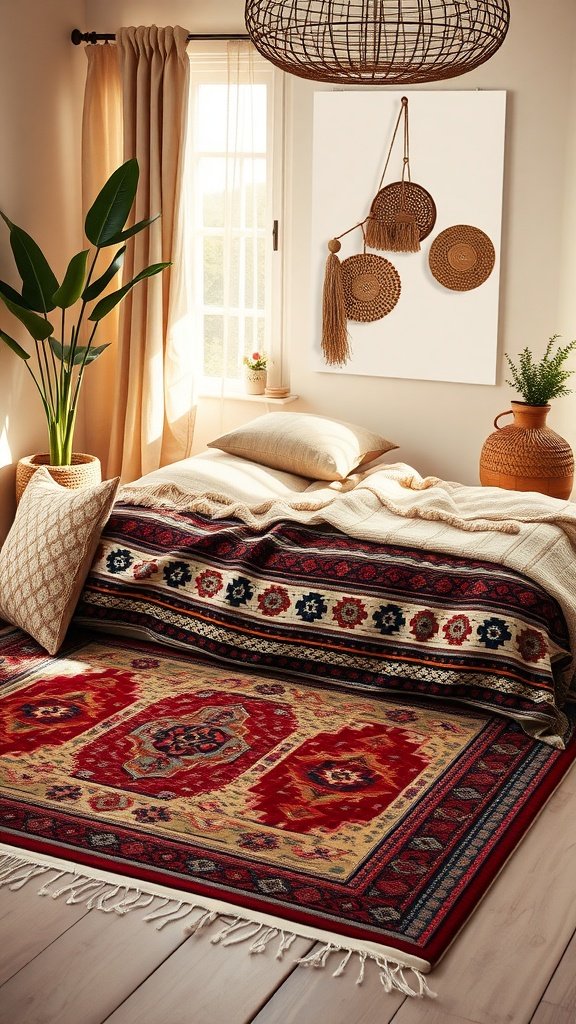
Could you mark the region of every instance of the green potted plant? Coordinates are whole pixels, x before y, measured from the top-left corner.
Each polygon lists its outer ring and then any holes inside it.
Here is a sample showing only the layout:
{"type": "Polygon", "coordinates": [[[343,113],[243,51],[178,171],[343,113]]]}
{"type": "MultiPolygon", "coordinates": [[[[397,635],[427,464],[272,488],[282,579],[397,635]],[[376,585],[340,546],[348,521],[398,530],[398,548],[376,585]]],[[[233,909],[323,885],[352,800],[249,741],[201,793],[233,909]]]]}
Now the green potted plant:
{"type": "Polygon", "coordinates": [[[519,356],[518,365],[514,363],[508,353],[505,353],[512,379],[505,382],[522,394],[524,403],[534,406],[546,406],[552,399],[570,394],[571,390],[566,387],[566,381],[575,373],[574,369],[565,369],[564,364],[570,353],[576,346],[576,339],[564,346],[558,346],[556,352],[553,351],[560,336],[555,333],[549,340],[542,360],[535,361],[529,348],[525,347],[519,356]]]}
{"type": "Polygon", "coordinates": [[[511,377],[505,382],[515,388],[523,400],[511,401],[511,409],[499,414],[494,421],[495,431],[485,440],[480,457],[480,480],[483,485],[498,486],[513,490],[536,491],[560,498],[568,498],[572,491],[574,472],[574,460],[571,448],[567,441],[546,425],[551,400],[572,393],[566,384],[575,371],[565,367],[566,360],[576,345],[576,339],[563,346],[558,345],[559,334],[550,337],[541,360],[535,359],[530,349],[525,346],[516,363],[505,353],[511,377]],[[498,423],[503,417],[513,415],[514,422],[503,427],[498,423]]]}
{"type": "MultiPolygon", "coordinates": [[[[31,236],[0,211],[1,215],[9,230],[12,251],[21,282],[20,292],[0,280],[0,299],[27,331],[32,343],[26,348],[0,328],[0,338],[24,363],[40,396],[48,427],[49,454],[34,456],[25,461],[17,483],[17,497],[39,464],[72,469],[79,461],[98,462],[94,456],[77,456],[72,452],[79,396],[86,368],[106,350],[108,343],[96,345],[96,336],[100,323],[140,281],[163,271],[170,263],[164,262],[150,265],[139,272],[133,279],[112,291],[106,291],[123,264],[127,240],[147,228],[159,215],[152,216],[129,227],[125,227],[136,196],[139,174],[138,160],[130,159],[115,170],[103,187],[86,215],[84,231],[91,248],[84,249],[71,257],[62,280],[58,280],[45,255],[31,236]],[[101,250],[112,246],[118,247],[103,272],[96,271],[101,250]]],[[[77,479],[75,472],[62,473],[62,482],[74,486],[77,479]]],[[[99,479],[99,462],[96,477],[90,479],[99,479]]]]}

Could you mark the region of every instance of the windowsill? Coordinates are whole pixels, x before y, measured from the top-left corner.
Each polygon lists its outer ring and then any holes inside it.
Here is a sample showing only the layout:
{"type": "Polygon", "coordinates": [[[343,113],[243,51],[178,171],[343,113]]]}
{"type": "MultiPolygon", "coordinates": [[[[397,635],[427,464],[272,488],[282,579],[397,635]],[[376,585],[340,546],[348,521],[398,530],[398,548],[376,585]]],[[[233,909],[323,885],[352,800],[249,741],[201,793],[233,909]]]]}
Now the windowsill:
{"type": "Polygon", "coordinates": [[[228,393],[220,394],[208,393],[200,394],[198,398],[213,400],[238,401],[258,403],[263,403],[275,405],[282,405],[289,404],[297,400],[300,396],[292,394],[279,398],[270,397],[265,395],[252,395],[239,392],[237,393],[228,393]]]}

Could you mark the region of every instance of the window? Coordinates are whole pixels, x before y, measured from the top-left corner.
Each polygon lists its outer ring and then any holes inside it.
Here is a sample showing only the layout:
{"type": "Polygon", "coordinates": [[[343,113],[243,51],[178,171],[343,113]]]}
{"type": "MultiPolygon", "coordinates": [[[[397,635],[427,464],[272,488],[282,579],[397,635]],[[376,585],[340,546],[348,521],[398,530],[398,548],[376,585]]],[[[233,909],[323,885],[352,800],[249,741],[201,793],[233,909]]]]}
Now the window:
{"type": "Polygon", "coordinates": [[[204,44],[190,45],[191,85],[186,179],[188,203],[187,247],[190,264],[191,318],[195,346],[198,350],[197,380],[200,394],[232,394],[240,390],[244,355],[264,350],[274,364],[281,358],[281,257],[274,245],[274,222],[280,218],[281,199],[283,119],[282,114],[282,76],[247,44],[217,44],[210,53],[204,44]]]}

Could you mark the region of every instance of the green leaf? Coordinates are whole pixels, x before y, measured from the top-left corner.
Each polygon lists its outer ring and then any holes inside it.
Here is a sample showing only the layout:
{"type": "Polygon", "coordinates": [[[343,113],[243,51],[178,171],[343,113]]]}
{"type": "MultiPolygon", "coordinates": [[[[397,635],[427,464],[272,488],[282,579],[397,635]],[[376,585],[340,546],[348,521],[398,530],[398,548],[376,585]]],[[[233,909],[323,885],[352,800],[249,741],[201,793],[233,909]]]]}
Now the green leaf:
{"type": "Polygon", "coordinates": [[[83,250],[74,256],[70,261],[62,284],[53,295],[53,301],[58,308],[66,309],[73,305],[79,298],[81,294],[86,274],[86,263],[89,250],[83,250]]]}
{"type": "Polygon", "coordinates": [[[6,333],[0,329],[0,338],[6,343],[8,347],[18,355],[21,359],[26,360],[30,359],[30,354],[25,351],[17,342],[6,333]]]}
{"type": "Polygon", "coordinates": [[[154,264],[143,270],[131,281],[118,290],[104,297],[95,307],[89,317],[90,321],[99,321],[105,317],[125,296],[138,282],[144,279],[155,275],[161,272],[169,266],[171,262],[165,262],[154,264]]]}
{"type": "Polygon", "coordinates": [[[129,228],[117,234],[108,240],[107,244],[114,244],[125,240],[133,236],[143,230],[159,218],[161,214],[156,214],[156,215],[141,221],[129,228]]]}
{"type": "MultiPolygon", "coordinates": [[[[110,343],[105,344],[97,347],[93,346],[77,346],[75,352],[72,365],[78,365],[84,362],[84,354],[88,351],[86,358],[86,365],[92,362],[102,354],[105,349],[109,347],[110,343]]],[[[68,363],[71,349],[69,345],[64,346],[54,338],[51,338],[49,344],[55,356],[62,362],[68,363]]]]}
{"type": "Polygon", "coordinates": [[[49,344],[51,349],[55,356],[62,362],[67,361],[70,350],[70,346],[63,346],[55,337],[50,337],[49,344]]]}
{"type": "Polygon", "coordinates": [[[22,296],[28,307],[41,313],[50,312],[54,307],[54,302],[52,297],[58,288],[58,282],[39,246],[25,231],[14,224],[3,214],[1,215],[10,229],[10,241],[16,264],[23,283],[22,296]]]}
{"type": "Polygon", "coordinates": [[[2,295],[0,297],[7,307],[26,328],[34,340],[44,340],[51,336],[53,332],[53,325],[45,318],[40,316],[31,310],[20,306],[2,295]]]}
{"type": "Polygon", "coordinates": [[[86,301],[90,301],[96,298],[104,289],[110,281],[120,269],[123,263],[126,249],[124,245],[115,255],[107,270],[95,281],[84,289],[81,297],[86,301]]]}
{"type": "Polygon", "coordinates": [[[11,301],[24,308],[29,308],[21,295],[8,284],[0,280],[0,296],[3,296],[7,298],[11,301]]]}
{"type": "Polygon", "coordinates": [[[134,200],[138,184],[139,172],[137,159],[130,159],[115,171],[105,184],[87,214],[85,222],[85,233],[90,242],[97,247],[102,247],[113,243],[113,239],[124,227],[134,200]]]}
{"type": "MultiPolygon", "coordinates": [[[[99,346],[91,346],[88,351],[85,362],[88,365],[97,359],[110,345],[110,343],[106,343],[99,346]]],[[[74,358],[74,363],[83,361],[83,359],[74,358]]],[[[77,349],[77,355],[79,351],[83,353],[86,348],[77,349]]]]}

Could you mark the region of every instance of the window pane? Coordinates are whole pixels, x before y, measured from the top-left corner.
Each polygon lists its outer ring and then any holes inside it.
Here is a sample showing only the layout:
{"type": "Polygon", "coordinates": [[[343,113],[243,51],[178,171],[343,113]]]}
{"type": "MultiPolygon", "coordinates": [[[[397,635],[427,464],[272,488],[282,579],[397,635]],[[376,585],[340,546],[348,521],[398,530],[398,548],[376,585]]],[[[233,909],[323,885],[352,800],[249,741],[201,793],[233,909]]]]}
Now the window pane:
{"type": "Polygon", "coordinates": [[[201,84],[198,89],[197,124],[197,149],[202,152],[226,152],[227,96],[227,86],[223,84],[201,84]]]}
{"type": "Polygon", "coordinates": [[[265,239],[248,237],[245,242],[245,267],[244,300],[246,306],[263,310],[265,305],[265,239]]]}
{"type": "Polygon", "coordinates": [[[257,321],[257,347],[260,352],[266,351],[265,338],[265,329],[266,325],[263,317],[259,317],[257,321]]]}
{"type": "Polygon", "coordinates": [[[266,149],[266,86],[262,84],[247,84],[229,88],[227,147],[228,150],[244,153],[264,153],[266,149]]]}
{"type": "Polygon", "coordinates": [[[201,84],[198,90],[197,129],[197,149],[203,152],[226,152],[227,150],[264,153],[266,149],[266,86],[262,84],[249,84],[229,87],[224,84],[201,84]]]}
{"type": "Polygon", "coordinates": [[[266,164],[264,159],[251,159],[245,161],[244,177],[245,185],[245,196],[246,224],[264,228],[266,221],[267,196],[266,179],[266,164]]]}
{"type": "Polygon", "coordinates": [[[198,161],[198,194],[201,198],[200,205],[203,226],[208,227],[224,227],[225,163],[224,158],[212,158],[204,157],[198,161]]]}
{"type": "Polygon", "coordinates": [[[223,253],[223,237],[204,237],[204,259],[203,263],[204,279],[203,299],[204,305],[222,307],[224,303],[223,253]]]}
{"type": "Polygon", "coordinates": [[[238,317],[234,316],[212,315],[204,315],[204,362],[203,371],[205,376],[220,378],[224,376],[235,378],[239,376],[240,370],[238,335],[238,317]]]}

